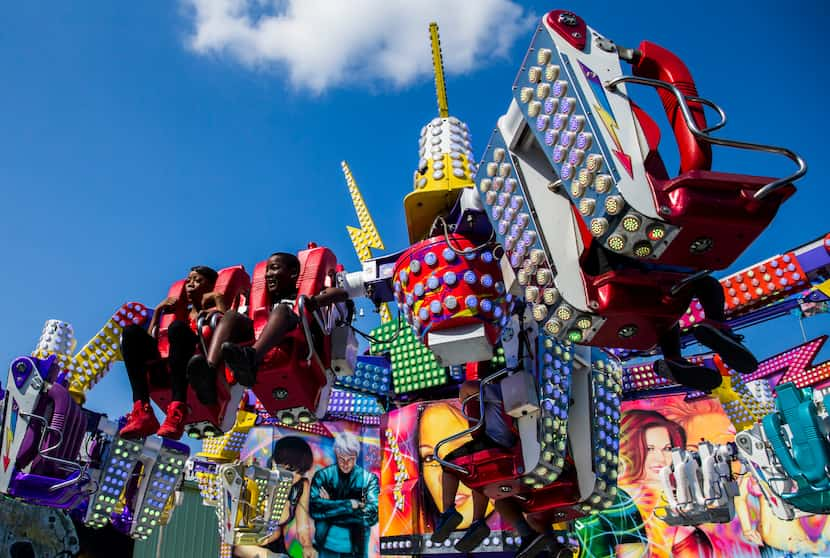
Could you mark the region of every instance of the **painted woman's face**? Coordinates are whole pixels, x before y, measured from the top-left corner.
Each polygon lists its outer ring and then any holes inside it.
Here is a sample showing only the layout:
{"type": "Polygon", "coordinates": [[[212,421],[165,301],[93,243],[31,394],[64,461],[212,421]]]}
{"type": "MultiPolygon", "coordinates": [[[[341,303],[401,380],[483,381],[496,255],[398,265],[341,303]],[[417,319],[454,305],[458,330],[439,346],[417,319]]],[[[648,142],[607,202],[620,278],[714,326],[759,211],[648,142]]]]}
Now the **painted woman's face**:
{"type": "MultiPolygon", "coordinates": [[[[439,510],[443,513],[442,498],[442,469],[439,463],[433,459],[435,445],[443,439],[468,428],[468,422],[456,408],[446,403],[437,403],[427,408],[422,414],[419,426],[419,452],[423,465],[423,479],[429,493],[439,510]]],[[[465,484],[460,484],[455,499],[456,510],[461,513],[464,518],[458,529],[466,529],[472,522],[473,511],[472,492],[465,484]]],[[[468,436],[442,446],[440,451],[441,457],[472,439],[468,436]]],[[[488,506],[487,516],[492,512],[493,506],[491,501],[488,506]]]]}
{"type": "Polygon", "coordinates": [[[671,454],[672,444],[669,432],[665,427],[659,426],[645,429],[646,454],[644,462],[644,466],[643,477],[646,482],[659,482],[660,478],[660,472],[663,468],[671,463],[671,454]]]}

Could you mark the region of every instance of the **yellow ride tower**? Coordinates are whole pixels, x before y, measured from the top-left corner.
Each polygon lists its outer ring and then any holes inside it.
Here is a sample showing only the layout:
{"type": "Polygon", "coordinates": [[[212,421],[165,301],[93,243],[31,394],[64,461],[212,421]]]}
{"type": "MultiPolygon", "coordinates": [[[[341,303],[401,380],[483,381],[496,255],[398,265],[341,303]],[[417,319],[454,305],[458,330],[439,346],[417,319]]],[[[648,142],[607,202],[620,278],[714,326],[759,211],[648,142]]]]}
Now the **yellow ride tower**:
{"type": "Polygon", "coordinates": [[[436,218],[449,212],[465,187],[473,187],[473,177],[475,170],[469,127],[457,118],[449,115],[442,56],[437,24],[433,22],[430,26],[430,32],[436,91],[439,115],[422,128],[419,143],[419,163],[414,175],[414,190],[405,197],[404,206],[410,242],[414,244],[428,236],[436,218]]]}

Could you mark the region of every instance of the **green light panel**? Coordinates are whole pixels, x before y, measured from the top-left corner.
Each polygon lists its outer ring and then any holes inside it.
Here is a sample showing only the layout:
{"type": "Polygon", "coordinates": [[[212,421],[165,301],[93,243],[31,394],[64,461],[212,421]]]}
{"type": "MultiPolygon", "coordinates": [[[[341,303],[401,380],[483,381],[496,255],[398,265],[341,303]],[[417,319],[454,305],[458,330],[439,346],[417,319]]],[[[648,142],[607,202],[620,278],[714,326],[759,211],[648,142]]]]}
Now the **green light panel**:
{"type": "Polygon", "coordinates": [[[392,365],[393,390],[395,394],[399,394],[437,387],[444,385],[449,381],[446,369],[437,363],[432,352],[418,340],[411,328],[406,324],[400,324],[394,321],[383,324],[371,332],[371,336],[379,341],[370,345],[370,352],[376,355],[389,353],[392,365]]]}

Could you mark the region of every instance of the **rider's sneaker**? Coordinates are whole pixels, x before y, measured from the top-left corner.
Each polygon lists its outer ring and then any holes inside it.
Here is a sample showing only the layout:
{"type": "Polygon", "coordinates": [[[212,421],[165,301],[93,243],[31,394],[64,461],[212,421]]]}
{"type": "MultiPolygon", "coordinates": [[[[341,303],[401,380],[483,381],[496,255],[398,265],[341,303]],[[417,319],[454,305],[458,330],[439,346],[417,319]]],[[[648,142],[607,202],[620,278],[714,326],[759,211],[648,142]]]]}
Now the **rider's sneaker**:
{"type": "Polygon", "coordinates": [[[656,360],[653,366],[654,372],[658,375],[682,385],[699,391],[708,392],[720,386],[722,382],[721,374],[717,371],[713,369],[701,366],[694,365],[682,358],[673,360],[664,359],[656,360]]]}
{"type": "Polygon", "coordinates": [[[253,387],[256,382],[256,374],[257,370],[256,357],[256,352],[252,347],[246,346],[241,346],[228,342],[224,342],[221,347],[223,358],[227,366],[231,368],[238,383],[246,387],[253,387]]]}
{"type": "Polygon", "coordinates": [[[149,402],[135,401],[132,411],[126,415],[127,421],[125,425],[119,432],[119,436],[125,439],[130,439],[143,438],[154,434],[159,428],[159,423],[149,402]]]}
{"type": "Polygon", "coordinates": [[[184,432],[185,422],[188,413],[187,404],[183,402],[173,401],[167,406],[167,414],[164,422],[158,430],[157,435],[170,439],[177,440],[181,438],[184,432]]]}
{"type": "Polygon", "coordinates": [[[742,342],[743,336],[734,333],[728,328],[720,328],[708,323],[703,323],[692,328],[691,332],[698,342],[718,353],[726,365],[743,374],[754,372],[758,366],[758,362],[753,354],[742,342]]]}

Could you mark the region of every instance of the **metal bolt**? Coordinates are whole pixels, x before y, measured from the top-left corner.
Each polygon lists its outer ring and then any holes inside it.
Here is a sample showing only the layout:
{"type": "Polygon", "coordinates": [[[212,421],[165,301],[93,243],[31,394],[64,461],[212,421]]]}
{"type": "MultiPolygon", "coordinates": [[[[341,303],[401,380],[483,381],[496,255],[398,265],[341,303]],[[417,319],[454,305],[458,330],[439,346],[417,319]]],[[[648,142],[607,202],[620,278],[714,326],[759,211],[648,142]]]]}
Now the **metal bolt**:
{"type": "Polygon", "coordinates": [[[582,38],[582,34],[580,32],[576,31],[575,31],[571,33],[571,35],[573,38],[578,39],[582,38]]]}
{"type": "Polygon", "coordinates": [[[611,40],[604,37],[596,37],[596,43],[599,48],[607,52],[613,52],[617,49],[614,44],[611,40]]]}
{"type": "Polygon", "coordinates": [[[558,21],[562,24],[568,26],[577,26],[577,20],[576,15],[570,12],[564,12],[559,15],[558,21]]]}

